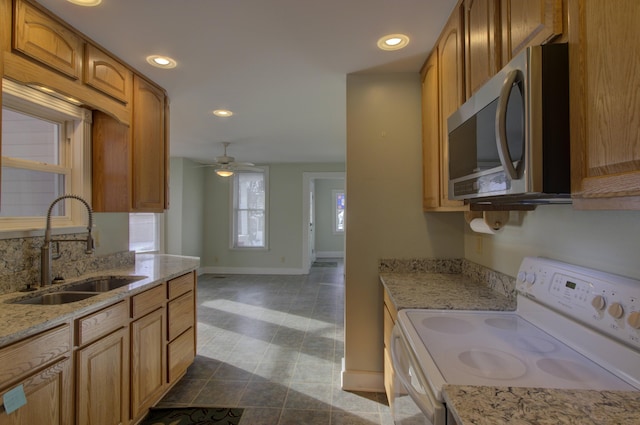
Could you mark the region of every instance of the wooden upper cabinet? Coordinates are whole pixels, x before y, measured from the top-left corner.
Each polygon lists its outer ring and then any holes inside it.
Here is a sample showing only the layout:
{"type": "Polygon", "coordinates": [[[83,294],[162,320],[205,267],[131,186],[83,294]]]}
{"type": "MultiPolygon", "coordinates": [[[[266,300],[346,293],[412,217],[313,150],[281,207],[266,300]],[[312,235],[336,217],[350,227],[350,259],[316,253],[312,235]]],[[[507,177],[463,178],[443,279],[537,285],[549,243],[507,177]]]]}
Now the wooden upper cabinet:
{"type": "Polygon", "coordinates": [[[438,53],[436,48],[429,57],[422,70],[422,142],[423,176],[423,211],[436,210],[440,205],[440,129],[439,106],[438,53]]]}
{"type": "Polygon", "coordinates": [[[82,61],[83,39],[75,32],[28,2],[21,0],[15,0],[13,48],[18,51],[60,72],[73,79],[79,79],[81,75],[82,61]]]}
{"type": "Polygon", "coordinates": [[[92,138],[92,207],[95,212],[129,212],[131,208],[131,184],[132,180],[131,163],[131,130],[129,126],[121,123],[112,117],[99,111],[93,111],[92,138]]]}
{"type": "Polygon", "coordinates": [[[452,201],[448,199],[448,137],[447,118],[458,109],[465,99],[464,82],[463,25],[462,14],[463,9],[456,7],[444,28],[437,45],[438,53],[439,99],[440,135],[440,158],[441,162],[440,173],[440,206],[444,209],[463,209],[463,201],[452,201]]]}
{"type": "Polygon", "coordinates": [[[637,94],[637,89],[640,85],[640,56],[625,40],[640,40],[640,3],[636,0],[617,0],[613,2],[569,0],[570,61],[571,111],[572,192],[574,207],[585,209],[640,209],[640,98],[637,94]]]}
{"type": "Polygon", "coordinates": [[[132,85],[132,71],[124,65],[100,49],[88,43],[85,45],[84,64],[84,82],[92,87],[127,104],[131,99],[132,85]]]}
{"type": "Polygon", "coordinates": [[[465,58],[466,94],[467,98],[473,94],[501,68],[500,34],[501,30],[499,16],[500,9],[498,0],[464,0],[465,28],[464,36],[465,44],[465,58]]]}
{"type": "Polygon", "coordinates": [[[544,44],[562,34],[563,30],[563,18],[562,13],[563,9],[562,0],[502,0],[500,14],[502,22],[502,65],[506,64],[518,53],[528,46],[544,44]]]}
{"type": "Polygon", "coordinates": [[[132,147],[133,151],[132,163],[133,179],[133,211],[144,212],[163,212],[166,207],[167,175],[168,135],[166,134],[165,111],[166,100],[164,91],[139,76],[135,75],[134,80],[132,129],[133,133],[132,147]]]}

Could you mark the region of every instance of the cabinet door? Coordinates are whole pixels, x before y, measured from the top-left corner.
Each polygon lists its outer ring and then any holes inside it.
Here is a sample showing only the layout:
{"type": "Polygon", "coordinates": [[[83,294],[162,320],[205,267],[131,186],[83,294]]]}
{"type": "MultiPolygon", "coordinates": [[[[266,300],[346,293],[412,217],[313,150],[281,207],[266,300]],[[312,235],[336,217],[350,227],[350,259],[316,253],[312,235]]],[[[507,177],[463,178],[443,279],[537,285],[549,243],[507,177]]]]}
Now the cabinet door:
{"type": "Polygon", "coordinates": [[[130,127],[118,121],[109,115],[99,111],[93,111],[92,138],[92,206],[95,212],[129,212],[131,208],[131,189],[132,181],[131,158],[131,144],[130,127]]]}
{"type": "Polygon", "coordinates": [[[465,0],[464,4],[465,22],[465,56],[466,94],[468,98],[500,69],[500,35],[499,6],[497,0],[465,0]]]}
{"type": "Polygon", "coordinates": [[[440,160],[440,207],[463,209],[463,201],[452,201],[448,199],[448,137],[447,118],[463,103],[465,95],[463,78],[464,74],[463,40],[462,33],[462,8],[455,8],[442,33],[438,46],[438,59],[440,87],[440,160]]]}
{"type": "Polygon", "coordinates": [[[42,63],[74,79],[79,79],[81,73],[83,39],[72,30],[43,12],[36,7],[25,1],[17,0],[15,4],[13,48],[42,63]]]}
{"type": "Polygon", "coordinates": [[[165,207],[165,198],[167,182],[167,150],[165,134],[165,96],[163,91],[140,77],[134,75],[133,114],[133,155],[132,159],[133,175],[133,210],[140,212],[163,212],[165,207]]]}
{"type": "MultiPolygon", "coordinates": [[[[0,425],[32,425],[36,424],[59,425],[73,424],[72,414],[73,392],[71,369],[71,362],[70,358],[64,358],[51,366],[39,372],[24,379],[21,383],[23,387],[27,403],[7,416],[3,405],[0,411],[0,425]]],[[[1,389],[0,394],[4,394],[16,386],[1,389]]]]}
{"type": "Polygon", "coordinates": [[[132,84],[132,72],[124,65],[103,51],[90,44],[86,44],[84,55],[84,82],[92,87],[125,103],[129,102],[131,98],[132,84]]]}
{"type": "Polygon", "coordinates": [[[502,33],[502,52],[503,66],[514,56],[528,46],[544,44],[563,33],[562,0],[502,0],[501,5],[502,33]]]}
{"type": "Polygon", "coordinates": [[[129,395],[128,386],[129,382],[128,377],[128,333],[126,328],[123,328],[77,351],[77,365],[76,369],[77,419],[76,425],[88,425],[92,424],[111,425],[116,425],[128,423],[128,403],[129,395]]]}
{"type": "Polygon", "coordinates": [[[570,52],[571,112],[572,193],[574,197],[574,207],[588,209],[640,209],[640,98],[637,94],[637,89],[640,85],[640,58],[635,49],[620,40],[640,40],[640,3],[636,0],[619,0],[612,2],[573,0],[570,4],[570,52]]]}
{"type": "Polygon", "coordinates": [[[429,57],[423,69],[422,92],[422,124],[423,185],[423,211],[438,209],[440,201],[440,135],[439,100],[438,55],[437,48],[429,57]]]}
{"type": "Polygon", "coordinates": [[[156,402],[158,397],[162,394],[166,380],[166,364],[165,349],[166,345],[165,316],[165,309],[161,308],[131,323],[131,412],[134,420],[146,412],[149,407],[156,402]]]}

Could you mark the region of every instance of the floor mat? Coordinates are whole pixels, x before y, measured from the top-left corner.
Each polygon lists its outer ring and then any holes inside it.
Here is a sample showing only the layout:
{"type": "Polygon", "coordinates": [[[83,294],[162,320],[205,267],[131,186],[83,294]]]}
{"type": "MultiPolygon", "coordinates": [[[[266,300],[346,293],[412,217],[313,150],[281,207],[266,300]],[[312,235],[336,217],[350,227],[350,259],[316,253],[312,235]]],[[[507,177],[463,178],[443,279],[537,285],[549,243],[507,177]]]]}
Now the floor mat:
{"type": "Polygon", "coordinates": [[[239,423],[243,410],[240,408],[206,408],[190,407],[188,408],[152,408],[140,425],[190,425],[194,424],[203,425],[235,425],[239,423]]]}

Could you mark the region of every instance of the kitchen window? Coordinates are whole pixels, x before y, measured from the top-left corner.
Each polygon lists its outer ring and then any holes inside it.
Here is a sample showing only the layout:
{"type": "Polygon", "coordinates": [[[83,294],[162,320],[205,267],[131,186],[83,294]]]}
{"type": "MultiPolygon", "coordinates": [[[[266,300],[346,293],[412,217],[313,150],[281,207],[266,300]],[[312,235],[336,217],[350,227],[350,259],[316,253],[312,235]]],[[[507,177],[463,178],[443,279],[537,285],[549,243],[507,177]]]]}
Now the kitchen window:
{"type": "Polygon", "coordinates": [[[235,172],[232,177],[232,210],[231,215],[233,220],[231,242],[231,247],[235,249],[267,249],[267,232],[268,168],[260,172],[235,172]]]}
{"type": "Polygon", "coordinates": [[[129,250],[137,252],[154,253],[161,252],[162,231],[161,233],[163,215],[155,213],[129,213],[129,250]]]}
{"type": "MultiPolygon", "coordinates": [[[[75,194],[90,201],[90,167],[85,164],[84,152],[88,152],[89,135],[91,118],[89,111],[22,85],[3,79],[2,140],[2,167],[0,207],[0,230],[44,228],[47,209],[53,200],[64,194],[75,194]]],[[[53,227],[70,226],[81,226],[87,221],[84,217],[84,206],[78,203],[59,202],[52,211],[52,223],[53,227]]]]}
{"type": "Polygon", "coordinates": [[[332,190],[333,210],[333,234],[340,234],[344,233],[345,227],[345,209],[346,203],[345,192],[342,190],[332,190]]]}

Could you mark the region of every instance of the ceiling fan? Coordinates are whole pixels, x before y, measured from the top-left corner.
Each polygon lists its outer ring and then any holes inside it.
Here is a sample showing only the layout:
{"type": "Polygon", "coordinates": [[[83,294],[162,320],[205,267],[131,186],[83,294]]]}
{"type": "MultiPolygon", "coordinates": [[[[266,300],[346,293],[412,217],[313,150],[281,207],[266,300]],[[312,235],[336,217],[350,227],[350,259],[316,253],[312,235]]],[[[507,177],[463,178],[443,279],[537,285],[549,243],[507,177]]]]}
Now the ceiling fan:
{"type": "Polygon", "coordinates": [[[218,175],[224,177],[228,177],[233,175],[235,171],[263,171],[259,168],[254,166],[254,164],[249,162],[236,162],[234,157],[227,156],[227,148],[230,144],[230,142],[221,142],[224,147],[224,155],[216,157],[216,164],[209,164],[206,166],[210,166],[217,167],[213,169],[218,175]]]}

